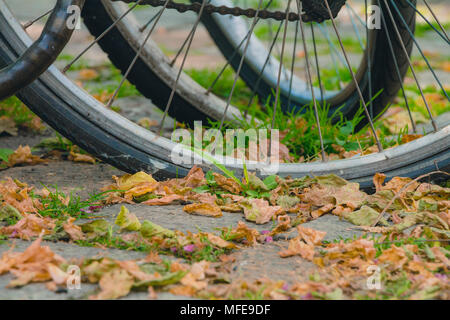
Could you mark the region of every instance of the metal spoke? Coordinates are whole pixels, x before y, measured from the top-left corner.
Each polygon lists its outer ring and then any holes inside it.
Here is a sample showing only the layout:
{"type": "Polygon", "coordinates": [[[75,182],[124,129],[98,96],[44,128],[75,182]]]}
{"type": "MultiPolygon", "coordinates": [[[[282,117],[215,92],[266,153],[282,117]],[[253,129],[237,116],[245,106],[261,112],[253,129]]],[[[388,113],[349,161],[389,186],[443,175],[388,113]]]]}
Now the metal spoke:
{"type": "Polygon", "coordinates": [[[23,23],[23,28],[26,29],[33,25],[33,24],[47,16],[54,11],[51,9],[36,18],[27,22],[24,25],[23,23]]]}
{"type": "Polygon", "coordinates": [[[325,102],[324,99],[324,90],[323,85],[321,79],[319,63],[319,62],[316,43],[314,27],[313,23],[310,23],[311,32],[312,36],[313,45],[316,68],[316,69],[319,85],[321,100],[321,102],[322,106],[323,106],[325,102]]]}
{"type": "Polygon", "coordinates": [[[190,36],[184,56],[175,81],[168,101],[167,103],[161,123],[159,127],[159,135],[161,135],[165,120],[167,116],[175,94],[181,74],[183,71],[184,66],[194,38],[195,36],[195,32],[200,22],[203,11],[207,3],[207,0],[203,0],[201,7],[199,11],[198,16],[195,23],[193,27],[193,32],[190,33],[190,36]]]}
{"type": "MultiPolygon", "coordinates": [[[[292,54],[291,73],[290,81],[289,84],[289,88],[288,99],[287,108],[290,109],[292,94],[293,81],[294,77],[295,62],[297,54],[297,46],[299,27],[299,23],[296,23],[295,25],[294,44],[292,54]]],[[[298,2],[297,5],[298,7],[298,2]]],[[[300,12],[301,14],[301,9],[300,12]]]]}
{"type": "Polygon", "coordinates": [[[436,28],[421,12],[417,9],[415,5],[410,2],[409,0],[405,0],[408,5],[418,14],[422,17],[425,22],[433,29],[434,29],[439,36],[445,41],[449,44],[450,44],[450,40],[438,30],[436,28]]]}
{"type": "MultiPolygon", "coordinates": [[[[365,29],[367,27],[367,23],[362,20],[362,19],[351,5],[346,4],[347,8],[349,8],[353,14],[361,24],[365,29]]],[[[365,0],[365,5],[366,11],[367,13],[367,0],[365,0]]],[[[367,22],[367,19],[366,20],[367,22]]]]}
{"type": "Polygon", "coordinates": [[[117,96],[120,90],[127,78],[132,69],[136,63],[142,52],[151,35],[155,29],[158,23],[170,0],[166,0],[166,1],[164,5],[163,10],[160,11],[152,27],[146,36],[144,40],[140,46],[135,56],[130,65],[123,76],[119,85],[116,89],[106,106],[109,108],[112,104],[117,96]]]}
{"type": "Polygon", "coordinates": [[[419,82],[413,66],[399,31],[394,18],[387,2],[387,0],[383,0],[387,11],[393,26],[398,39],[407,60],[411,71],[421,95],[427,110],[433,127],[435,132],[437,132],[438,128],[429,106],[419,82]]]}
{"type": "Polygon", "coordinates": [[[351,23],[357,37],[359,43],[362,50],[364,50],[364,45],[362,40],[361,37],[360,33],[355,23],[352,12],[349,8],[351,7],[346,2],[346,8],[351,21],[351,23]]]}
{"type": "MultiPolygon", "coordinates": [[[[372,61],[371,57],[372,53],[371,51],[372,49],[369,42],[369,37],[370,35],[368,25],[368,4],[367,0],[364,1],[365,9],[365,21],[366,37],[367,69],[368,75],[369,97],[369,111],[372,118],[373,118],[373,96],[372,87],[373,89],[372,82],[372,61]]],[[[399,76],[399,80],[402,86],[402,89],[406,99],[406,97],[405,93],[403,89],[403,79],[401,79],[400,72],[398,71],[399,76]]],[[[394,54],[394,58],[397,69],[398,69],[398,67],[395,55],[394,54]]],[[[414,130],[415,133],[415,126],[414,121],[412,121],[414,130]]],[[[409,105],[407,104],[408,105],[408,109],[409,109],[409,105]]]]}
{"type": "Polygon", "coordinates": [[[284,27],[284,29],[282,45],[280,56],[279,70],[278,74],[276,90],[274,107],[273,108],[273,114],[272,125],[271,129],[273,130],[275,125],[275,119],[277,107],[279,100],[280,91],[281,77],[282,72],[283,68],[283,64],[282,61],[284,56],[286,44],[287,31],[289,22],[288,17],[289,19],[289,12],[290,8],[291,0],[289,0],[288,5],[286,11],[286,21],[284,27]]]}
{"type": "Polygon", "coordinates": [[[414,34],[410,29],[409,27],[398,8],[392,0],[391,1],[391,2],[393,6],[406,28],[417,48],[427,65],[432,74],[440,87],[443,93],[447,98],[450,102],[450,97],[448,96],[444,87],[439,79],[436,74],[429,61],[423,52],[419,44],[415,38],[414,34]]]}
{"type": "Polygon", "coordinates": [[[353,71],[347,54],[344,47],[338,30],[329,5],[328,0],[324,0],[334,29],[340,45],[348,66],[349,71],[356,87],[360,100],[364,107],[365,112],[367,117],[373,134],[377,144],[378,149],[380,152],[383,151],[383,148],[376,132],[373,122],[372,118],[368,110],[361,90],[355,75],[353,71]]]}
{"type": "Polygon", "coordinates": [[[256,11],[256,13],[251,26],[250,29],[250,33],[247,39],[240,62],[238,69],[237,69],[232,88],[228,98],[226,106],[223,114],[221,120],[219,130],[220,131],[222,130],[226,115],[230,106],[232,97],[234,93],[239,76],[244,63],[245,58],[251,39],[252,34],[254,29],[256,25],[259,20],[257,18],[261,9],[261,7],[263,0],[259,0],[258,8],[256,11]]]}
{"type": "MultiPolygon", "coordinates": [[[[206,92],[207,95],[211,92],[218,81],[237,54],[245,42],[252,33],[254,31],[250,28],[246,35],[241,41],[238,46],[234,49],[234,51],[231,56],[227,60],[225,64],[222,68],[209,87],[206,92]]],[[[273,0],[270,0],[267,4],[264,9],[267,9],[271,4],[273,0]]],[[[258,16],[256,23],[260,22],[260,18],[258,16]]]]}
{"type": "MultiPolygon", "coordinates": [[[[124,13],[112,24],[101,34],[84,49],[70,62],[63,68],[62,72],[65,73],[70,69],[73,64],[77,61],[93,46],[97,43],[106,35],[122,20],[135,8],[144,0],[139,0],[124,13]]],[[[158,15],[162,14],[163,8],[158,15]]]]}
{"type": "Polygon", "coordinates": [[[284,23],[284,20],[280,22],[280,23],[274,38],[273,39],[267,56],[264,64],[259,73],[258,78],[253,89],[252,90],[252,95],[247,105],[244,115],[246,117],[250,108],[253,103],[256,93],[259,88],[260,83],[265,70],[270,61],[272,56],[272,52],[279,35],[279,34],[284,23]]]}
{"type": "Polygon", "coordinates": [[[158,15],[161,10],[162,10],[164,9],[160,9],[160,11],[159,11],[154,15],[150,19],[146,24],[139,29],[139,30],[141,33],[145,31],[151,24],[158,15]]]}
{"type": "MultiPolygon", "coordinates": [[[[192,28],[189,34],[178,51],[175,56],[170,63],[170,67],[171,65],[172,67],[175,65],[176,61],[181,54],[189,40],[192,36],[192,35],[195,31],[195,28],[192,28]]],[[[211,1],[212,0],[208,0],[208,5],[211,1]]]]}
{"type": "MultiPolygon", "coordinates": [[[[318,129],[321,147],[322,161],[327,161],[324,144],[319,116],[317,103],[316,99],[313,85],[310,65],[308,51],[305,38],[305,34],[303,26],[303,22],[300,18],[297,25],[301,26],[300,27],[305,55],[307,74],[308,81],[310,85],[315,115],[317,125],[318,129]]],[[[297,7],[299,15],[301,14],[302,10],[301,4],[300,0],[296,0],[297,2],[297,7]]]]}
{"type": "Polygon", "coordinates": [[[383,27],[386,31],[386,35],[391,54],[394,60],[395,69],[398,77],[401,88],[405,103],[414,133],[417,133],[417,129],[416,124],[413,118],[411,110],[409,104],[404,87],[403,81],[395,52],[394,51],[392,41],[390,36],[388,27],[383,14],[381,14],[381,18],[383,26],[383,27]]]}
{"type": "MultiPolygon", "coordinates": [[[[284,27],[283,39],[281,48],[279,68],[277,82],[275,97],[275,101],[273,107],[272,121],[271,128],[271,135],[275,128],[276,114],[279,100],[280,92],[281,76],[283,69],[283,63],[282,63],[285,51],[287,33],[289,21],[289,15],[291,0],[289,0],[288,3],[286,11],[286,19],[284,27]]],[[[270,139],[269,144],[269,148],[268,157],[269,161],[270,161],[272,154],[272,139],[270,139]]]]}
{"type": "Polygon", "coordinates": [[[423,1],[432,15],[442,31],[446,38],[450,41],[450,40],[446,32],[444,27],[442,25],[437,17],[431,7],[426,0],[423,0],[423,1]]]}
{"type": "Polygon", "coordinates": [[[332,42],[328,33],[328,26],[327,28],[323,28],[322,24],[317,24],[318,28],[319,26],[319,31],[324,35],[327,41],[327,43],[330,49],[330,55],[336,74],[339,78],[338,83],[339,89],[342,89],[344,85],[343,82],[341,75],[339,71],[339,68],[335,55],[345,67],[345,60],[337,49],[332,42]]]}

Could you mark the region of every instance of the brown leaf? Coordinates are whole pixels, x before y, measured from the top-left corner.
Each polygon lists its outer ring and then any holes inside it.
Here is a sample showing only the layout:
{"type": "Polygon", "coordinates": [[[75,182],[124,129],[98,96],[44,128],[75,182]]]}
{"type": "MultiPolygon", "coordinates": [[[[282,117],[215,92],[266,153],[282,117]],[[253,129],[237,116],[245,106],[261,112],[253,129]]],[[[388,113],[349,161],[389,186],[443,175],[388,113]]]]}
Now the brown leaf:
{"type": "Polygon", "coordinates": [[[312,245],[319,245],[322,241],[326,234],[327,233],[323,231],[319,231],[311,228],[307,228],[300,225],[296,227],[298,228],[297,229],[300,239],[304,240],[307,244],[312,245]]]}
{"type": "Polygon", "coordinates": [[[70,238],[75,241],[80,240],[84,240],[85,238],[85,236],[80,227],[72,223],[77,219],[71,217],[63,224],[63,228],[66,233],[69,234],[70,238]]]}
{"type": "Polygon", "coordinates": [[[207,239],[214,245],[220,248],[227,249],[232,249],[237,248],[235,247],[237,246],[230,242],[225,240],[220,237],[210,233],[206,233],[207,239]]]}
{"type": "Polygon", "coordinates": [[[316,219],[325,214],[331,211],[332,211],[335,206],[334,204],[327,204],[320,208],[311,212],[311,216],[315,219],[316,219]]]}
{"type": "Polygon", "coordinates": [[[378,192],[382,190],[383,188],[383,184],[386,178],[386,175],[382,173],[376,173],[374,177],[373,178],[373,182],[376,188],[376,192],[378,192]]]}
{"type": "Polygon", "coordinates": [[[284,258],[292,256],[299,255],[303,258],[312,261],[314,256],[314,245],[305,244],[302,240],[298,237],[289,241],[289,245],[288,249],[280,251],[279,253],[280,257],[284,258]]]}
{"type": "Polygon", "coordinates": [[[128,295],[134,283],[133,277],[126,271],[122,269],[114,269],[106,273],[100,279],[99,283],[101,290],[99,294],[88,297],[93,300],[97,300],[116,299],[128,295]]]}
{"type": "Polygon", "coordinates": [[[32,156],[30,147],[28,146],[23,147],[21,144],[14,152],[14,153],[9,156],[8,161],[8,166],[11,167],[24,164],[27,165],[34,165],[47,162],[46,160],[42,159],[38,156],[33,155],[32,156]]]}
{"type": "Polygon", "coordinates": [[[31,282],[41,282],[55,280],[62,284],[65,273],[57,267],[66,262],[63,258],[56,254],[47,246],[41,246],[42,238],[38,238],[23,252],[12,252],[12,250],[4,252],[0,260],[0,275],[5,273],[10,272],[17,278],[10,283],[9,287],[21,286],[31,282]]]}
{"type": "Polygon", "coordinates": [[[193,203],[195,204],[190,204],[185,206],[183,209],[186,213],[197,215],[213,217],[220,217],[223,215],[221,210],[218,206],[214,204],[204,203],[193,203]]]}
{"type": "Polygon", "coordinates": [[[71,150],[68,159],[72,161],[77,162],[86,163],[95,164],[96,162],[95,158],[87,154],[85,154],[77,153],[71,150]]]}
{"type": "Polygon", "coordinates": [[[247,240],[248,245],[252,246],[256,244],[259,236],[260,236],[260,233],[255,229],[248,227],[244,222],[240,221],[239,221],[237,227],[232,229],[233,230],[225,230],[223,231],[227,232],[228,236],[234,240],[238,241],[243,239],[247,240]]]}
{"type": "Polygon", "coordinates": [[[154,206],[168,205],[171,204],[176,201],[184,200],[186,198],[184,197],[176,194],[172,194],[161,198],[152,199],[142,202],[142,204],[144,204],[154,206]]]}
{"type": "Polygon", "coordinates": [[[8,235],[11,237],[21,238],[22,239],[29,240],[33,237],[37,237],[41,235],[48,235],[52,233],[56,225],[54,220],[50,218],[46,217],[42,218],[34,214],[24,214],[24,217],[15,224],[10,226],[1,228],[0,230],[0,234],[8,235]]]}
{"type": "Polygon", "coordinates": [[[226,177],[222,175],[217,173],[213,173],[214,178],[217,184],[223,189],[233,194],[239,194],[243,191],[242,190],[241,186],[235,180],[231,178],[226,178],[226,177]]]}
{"type": "Polygon", "coordinates": [[[282,207],[278,206],[270,206],[268,201],[261,199],[247,199],[240,202],[240,206],[244,209],[244,213],[246,220],[254,222],[258,224],[264,224],[269,222],[275,217],[283,212],[282,207]]]}
{"type": "Polygon", "coordinates": [[[1,135],[4,131],[12,136],[17,136],[18,130],[14,121],[14,120],[9,117],[5,116],[1,116],[0,119],[0,133],[1,135]]]}
{"type": "Polygon", "coordinates": [[[93,69],[84,69],[80,71],[78,76],[78,80],[85,81],[93,80],[99,77],[99,75],[97,71],[93,69]]]}

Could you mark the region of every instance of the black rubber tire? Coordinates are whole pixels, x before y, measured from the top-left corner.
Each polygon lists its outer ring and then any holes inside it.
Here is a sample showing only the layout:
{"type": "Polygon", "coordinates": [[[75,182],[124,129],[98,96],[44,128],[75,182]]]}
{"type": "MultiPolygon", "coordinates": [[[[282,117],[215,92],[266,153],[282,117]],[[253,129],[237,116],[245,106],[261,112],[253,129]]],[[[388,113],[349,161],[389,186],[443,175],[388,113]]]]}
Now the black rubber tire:
{"type": "MultiPolygon", "coordinates": [[[[395,63],[390,50],[386,36],[385,29],[376,30],[374,50],[372,60],[372,96],[381,91],[380,95],[373,101],[373,115],[376,116],[383,112],[396,95],[401,87],[395,68],[395,63]]],[[[144,96],[150,99],[160,108],[164,109],[172,89],[162,81],[145,62],[139,59],[128,78],[144,96]]],[[[108,55],[114,65],[123,72],[125,72],[136,53],[119,31],[115,27],[109,34],[99,41],[99,45],[108,55]]],[[[114,22],[100,1],[87,1],[82,13],[85,25],[94,36],[98,36],[114,22]]],[[[190,125],[196,120],[206,121],[207,116],[181,96],[176,93],[169,112],[171,116],[190,125]]],[[[225,57],[229,57],[234,53],[234,48],[227,39],[212,17],[208,15],[204,15],[202,22],[225,57]]],[[[346,118],[352,119],[360,107],[360,98],[355,88],[346,98],[344,102],[339,102],[330,106],[330,114],[332,114],[339,108],[346,118]]],[[[394,32],[391,21],[382,2],[381,3],[382,10],[385,14],[394,52],[403,78],[408,69],[408,61],[400,44],[394,32]]],[[[399,0],[396,5],[402,13],[411,30],[415,30],[415,11],[403,0],[399,0]]],[[[244,63],[240,77],[251,87],[255,86],[259,73],[244,63]]],[[[411,37],[401,20],[397,19],[396,23],[409,54],[412,52],[413,42],[411,37]]],[[[261,97],[261,101],[266,101],[274,89],[262,80],[256,93],[261,97]]],[[[359,82],[365,101],[369,101],[368,73],[366,72],[359,82]]],[[[281,105],[284,110],[303,107],[302,105],[287,107],[288,96],[281,94],[281,105]]],[[[241,56],[236,54],[230,64],[237,70],[241,56]]],[[[359,128],[367,124],[367,120],[365,117],[360,123],[359,128]]],[[[391,9],[395,18],[395,10],[391,9]]],[[[415,4],[416,0],[409,0],[415,4]]]]}

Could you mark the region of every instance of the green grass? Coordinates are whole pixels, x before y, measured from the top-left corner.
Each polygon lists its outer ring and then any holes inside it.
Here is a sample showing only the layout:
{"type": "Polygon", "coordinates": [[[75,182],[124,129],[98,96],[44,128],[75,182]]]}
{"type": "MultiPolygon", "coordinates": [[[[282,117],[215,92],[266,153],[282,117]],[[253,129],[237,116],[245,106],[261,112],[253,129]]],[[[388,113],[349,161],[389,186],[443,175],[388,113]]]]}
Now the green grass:
{"type": "Polygon", "coordinates": [[[10,118],[19,126],[23,126],[32,121],[35,116],[35,114],[28,109],[17,97],[11,97],[5,100],[0,101],[0,116],[6,116],[10,118]]]}
{"type": "Polygon", "coordinates": [[[101,206],[104,198],[107,192],[100,193],[92,195],[86,200],[81,200],[81,198],[72,193],[68,196],[59,190],[57,185],[52,187],[53,190],[46,186],[43,187],[50,193],[45,197],[32,193],[32,197],[40,200],[44,207],[45,208],[38,211],[41,216],[54,218],[55,219],[61,219],[66,220],[68,216],[77,218],[75,219],[89,218],[91,214],[83,212],[83,210],[93,206],[101,206]],[[69,198],[68,204],[64,203],[65,198],[69,198]]]}
{"type": "MultiPolygon", "coordinates": [[[[230,93],[235,79],[235,73],[231,67],[227,67],[213,88],[212,93],[224,99],[228,99],[230,93]]],[[[205,68],[201,69],[190,69],[185,72],[196,82],[206,89],[208,89],[216,78],[221,70],[220,69],[212,70],[205,68]]],[[[243,80],[239,78],[236,84],[235,90],[232,99],[232,104],[242,108],[247,106],[248,102],[252,96],[252,90],[247,86],[243,80]]]]}
{"type": "MultiPolygon", "coordinates": [[[[428,23],[424,22],[420,22],[416,24],[415,31],[415,36],[418,37],[422,37],[426,36],[429,31],[433,31],[434,33],[436,32],[428,23]]],[[[443,32],[442,31],[437,23],[438,22],[432,21],[431,23],[436,30],[437,30],[441,33],[443,32]]],[[[450,22],[445,22],[441,24],[444,28],[446,30],[450,29],[450,22]]],[[[436,34],[432,35],[438,37],[440,37],[436,34]]]]}

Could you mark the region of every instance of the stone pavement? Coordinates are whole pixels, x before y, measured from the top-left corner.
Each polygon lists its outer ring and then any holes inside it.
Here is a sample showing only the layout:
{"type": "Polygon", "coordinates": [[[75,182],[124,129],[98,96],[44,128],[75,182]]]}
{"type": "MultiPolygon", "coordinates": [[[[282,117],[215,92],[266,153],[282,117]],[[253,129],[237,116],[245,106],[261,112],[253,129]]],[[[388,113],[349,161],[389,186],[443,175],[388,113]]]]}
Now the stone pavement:
{"type": "MultiPolygon", "coordinates": [[[[40,188],[44,185],[49,186],[58,186],[58,190],[68,194],[72,193],[82,198],[86,198],[112,182],[111,175],[119,175],[124,173],[108,165],[100,163],[95,165],[75,163],[70,161],[52,161],[47,164],[11,168],[0,172],[0,180],[10,177],[40,188]]],[[[282,259],[277,255],[280,250],[288,246],[287,239],[296,236],[296,231],[276,237],[274,242],[249,248],[245,248],[235,251],[232,278],[253,279],[265,277],[275,280],[284,280],[289,283],[302,276],[315,265],[299,257],[282,259]]],[[[197,232],[201,230],[218,234],[216,228],[236,226],[239,221],[245,221],[242,214],[225,213],[222,218],[215,218],[187,215],[182,209],[182,205],[160,206],[149,206],[137,204],[125,206],[141,220],[149,220],[166,228],[174,230],[197,232]]],[[[43,284],[33,284],[17,289],[10,289],[4,288],[12,278],[10,275],[0,276],[0,299],[79,299],[86,298],[95,292],[97,285],[82,284],[82,289],[56,293],[47,290],[43,284]]],[[[98,255],[107,256],[121,260],[137,259],[146,257],[145,253],[102,248],[84,247],[65,242],[44,242],[53,250],[66,259],[86,257],[93,257],[98,255]]],[[[361,235],[361,232],[352,229],[353,225],[330,215],[326,215],[314,221],[304,224],[304,226],[328,232],[325,241],[361,235]]],[[[35,144],[43,136],[20,136],[16,137],[0,137],[1,145],[11,148],[15,148],[20,144],[35,144]]],[[[9,240],[0,244],[0,255],[15,245],[14,250],[23,251],[29,246],[30,242],[18,240],[9,240]]],[[[96,214],[113,224],[120,209],[120,205],[113,205],[104,208],[96,214]]],[[[271,224],[261,225],[245,222],[250,226],[260,231],[271,229],[271,224]]],[[[147,299],[148,293],[133,293],[125,299],[147,299]]],[[[159,299],[171,299],[180,298],[167,293],[157,295],[159,299]]]]}

